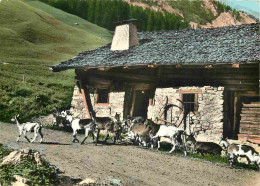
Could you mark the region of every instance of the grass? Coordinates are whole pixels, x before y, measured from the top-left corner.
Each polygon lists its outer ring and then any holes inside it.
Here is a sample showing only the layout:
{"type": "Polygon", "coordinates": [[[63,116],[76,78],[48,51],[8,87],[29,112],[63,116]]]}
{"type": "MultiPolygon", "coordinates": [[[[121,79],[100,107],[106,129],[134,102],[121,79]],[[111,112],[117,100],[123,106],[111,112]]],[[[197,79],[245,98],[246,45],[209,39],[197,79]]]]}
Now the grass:
{"type": "MultiPolygon", "coordinates": [[[[36,162],[30,157],[29,156],[22,158],[22,161],[17,165],[8,164],[0,167],[0,185],[11,185],[11,183],[16,181],[14,177],[12,176],[17,175],[19,175],[24,178],[29,179],[28,185],[57,185],[61,182],[60,181],[56,173],[55,174],[55,169],[50,167],[49,163],[43,160],[43,161],[42,165],[38,166],[36,162]]],[[[5,148],[1,143],[0,145],[0,160],[5,156],[7,156],[11,151],[12,150],[5,148]]]]}
{"type": "Polygon", "coordinates": [[[21,121],[27,121],[32,117],[39,114],[45,115],[53,111],[54,107],[65,109],[70,106],[74,83],[74,71],[70,70],[64,72],[54,73],[49,69],[49,67],[62,61],[68,60],[81,51],[90,50],[106,44],[111,40],[110,32],[106,30],[70,14],[61,11],[37,1],[27,1],[23,0],[11,1],[2,0],[0,4],[0,99],[0,121],[10,122],[11,117],[16,113],[20,113],[21,121]],[[71,22],[78,22],[80,27],[72,26],[71,22]]]}
{"type": "Polygon", "coordinates": [[[191,0],[177,0],[175,1],[169,0],[166,1],[174,8],[178,9],[183,15],[186,21],[190,22],[191,21],[201,24],[205,24],[212,21],[216,18],[211,11],[204,8],[203,5],[203,1],[201,0],[195,0],[197,1],[191,0]]]}
{"type": "MultiPolygon", "coordinates": [[[[204,156],[203,156],[200,154],[187,153],[187,156],[193,158],[200,159],[212,162],[224,163],[229,164],[229,160],[225,157],[219,156],[220,155],[213,156],[209,154],[204,154],[204,156]]],[[[242,163],[240,163],[236,161],[233,166],[235,168],[243,168],[247,169],[256,170],[258,169],[256,165],[250,165],[242,163]]],[[[167,153],[169,152],[171,148],[171,144],[167,143],[161,143],[161,149],[160,147],[159,151],[167,153]]],[[[176,154],[184,154],[184,152],[178,149],[177,149],[173,152],[176,154]]]]}

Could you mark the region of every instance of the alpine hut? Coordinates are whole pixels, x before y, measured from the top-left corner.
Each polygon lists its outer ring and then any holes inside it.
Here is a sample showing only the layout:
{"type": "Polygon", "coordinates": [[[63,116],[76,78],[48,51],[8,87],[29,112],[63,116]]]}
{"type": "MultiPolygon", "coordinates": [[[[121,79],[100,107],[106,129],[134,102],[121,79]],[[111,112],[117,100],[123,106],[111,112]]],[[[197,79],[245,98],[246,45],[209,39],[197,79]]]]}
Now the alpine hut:
{"type": "Polygon", "coordinates": [[[260,143],[260,118],[259,73],[260,52],[259,39],[259,23],[255,24],[206,29],[190,29],[170,31],[138,32],[132,20],[123,22],[116,29],[112,43],[94,50],[82,52],[73,58],[52,66],[54,72],[70,69],[75,69],[77,84],[75,88],[72,104],[75,115],[82,118],[90,118],[90,112],[99,117],[108,117],[113,116],[120,111],[122,118],[138,116],[150,118],[159,123],[164,122],[174,124],[187,129],[191,132],[195,130],[199,130],[199,136],[208,141],[216,141],[221,137],[237,138],[260,143]]]}

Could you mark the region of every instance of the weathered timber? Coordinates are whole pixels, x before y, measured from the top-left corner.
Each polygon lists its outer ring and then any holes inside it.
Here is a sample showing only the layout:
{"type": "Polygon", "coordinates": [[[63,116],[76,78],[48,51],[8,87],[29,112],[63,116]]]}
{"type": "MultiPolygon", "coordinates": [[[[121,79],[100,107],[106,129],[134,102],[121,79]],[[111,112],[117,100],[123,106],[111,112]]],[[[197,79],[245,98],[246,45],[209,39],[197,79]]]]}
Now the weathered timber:
{"type": "Polygon", "coordinates": [[[243,107],[252,108],[260,108],[260,103],[256,103],[252,104],[243,104],[243,107]]]}
{"type": "Polygon", "coordinates": [[[259,122],[255,121],[242,121],[241,120],[240,125],[246,124],[255,125],[259,125],[259,122]]]}
{"type": "Polygon", "coordinates": [[[259,126],[257,125],[251,125],[245,126],[247,125],[241,125],[240,128],[242,130],[247,129],[245,130],[253,129],[251,130],[258,129],[259,129],[259,126]]]}
{"type": "Polygon", "coordinates": [[[243,129],[243,132],[241,133],[246,133],[250,135],[252,134],[253,135],[260,135],[260,129],[252,129],[254,130],[250,129],[243,129]]]}

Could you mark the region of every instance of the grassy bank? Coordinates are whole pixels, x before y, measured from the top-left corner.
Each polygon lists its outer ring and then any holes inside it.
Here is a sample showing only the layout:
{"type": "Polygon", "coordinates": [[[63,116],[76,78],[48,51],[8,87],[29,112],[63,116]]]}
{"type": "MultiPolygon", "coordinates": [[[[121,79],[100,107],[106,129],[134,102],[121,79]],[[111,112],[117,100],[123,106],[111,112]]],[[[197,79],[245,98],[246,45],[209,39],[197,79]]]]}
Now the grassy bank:
{"type": "MultiPolygon", "coordinates": [[[[204,156],[203,156],[200,154],[187,153],[187,156],[191,158],[201,159],[204,160],[217,163],[225,163],[229,165],[229,161],[228,158],[220,156],[219,155],[213,156],[209,154],[204,154],[204,156]]],[[[241,169],[242,168],[254,170],[257,170],[257,166],[255,165],[250,165],[243,163],[235,162],[233,166],[235,168],[241,169]]],[[[161,148],[158,150],[163,153],[168,153],[171,149],[171,145],[168,143],[161,143],[161,148]]],[[[185,154],[184,153],[183,151],[177,149],[177,150],[174,151],[174,154],[181,155],[185,154]]]]}
{"type": "MultiPolygon", "coordinates": [[[[56,185],[60,183],[57,175],[54,168],[50,168],[49,164],[43,160],[43,164],[39,166],[35,161],[28,156],[29,157],[24,157],[21,162],[17,165],[8,164],[0,167],[0,181],[1,185],[11,185],[11,183],[16,181],[14,177],[12,176],[16,175],[20,175],[20,176],[29,180],[28,184],[31,185],[56,185]]],[[[0,159],[2,162],[2,158],[8,155],[11,151],[12,150],[5,148],[1,143],[0,146],[0,159]]]]}
{"type": "Polygon", "coordinates": [[[72,95],[74,83],[74,71],[69,71],[57,73],[52,72],[49,67],[62,61],[68,60],[78,53],[82,51],[94,49],[111,41],[111,35],[109,31],[76,17],[39,2],[19,0],[15,1],[10,1],[2,0],[0,4],[0,99],[0,121],[10,122],[11,117],[16,113],[20,113],[21,121],[27,121],[33,116],[40,114],[44,115],[53,111],[54,107],[65,109],[69,107],[72,95]],[[76,25],[72,26],[76,22],[81,25],[77,28],[76,25]]]}

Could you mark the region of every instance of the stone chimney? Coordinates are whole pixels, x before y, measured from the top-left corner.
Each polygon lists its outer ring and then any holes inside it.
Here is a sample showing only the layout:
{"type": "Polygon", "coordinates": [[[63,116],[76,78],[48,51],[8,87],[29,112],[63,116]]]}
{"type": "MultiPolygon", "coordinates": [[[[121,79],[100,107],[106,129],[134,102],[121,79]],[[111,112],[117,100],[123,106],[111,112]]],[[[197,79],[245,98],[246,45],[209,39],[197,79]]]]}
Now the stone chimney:
{"type": "Polygon", "coordinates": [[[133,23],[134,19],[129,19],[131,20],[124,21],[120,23],[122,24],[116,27],[114,36],[112,41],[111,48],[112,51],[119,50],[127,50],[131,47],[138,45],[139,45],[137,34],[137,30],[135,25],[133,23]]]}

